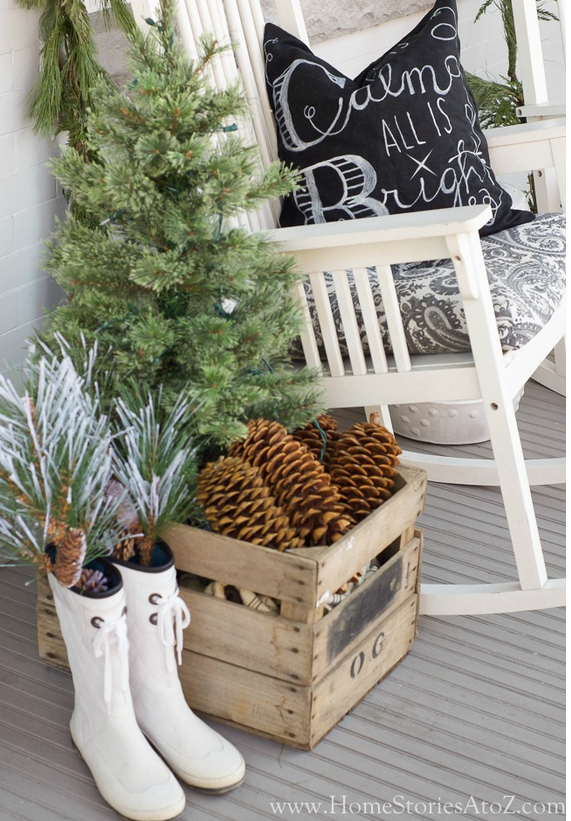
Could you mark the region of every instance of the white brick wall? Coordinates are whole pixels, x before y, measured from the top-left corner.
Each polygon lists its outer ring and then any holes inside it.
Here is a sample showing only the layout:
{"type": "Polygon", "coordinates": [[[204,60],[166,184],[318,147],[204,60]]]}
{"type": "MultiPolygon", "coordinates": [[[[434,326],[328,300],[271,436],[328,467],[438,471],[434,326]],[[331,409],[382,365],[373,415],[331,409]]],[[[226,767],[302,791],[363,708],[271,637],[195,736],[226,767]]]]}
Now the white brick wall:
{"type": "Polygon", "coordinates": [[[53,230],[55,214],[63,216],[65,204],[53,177],[44,166],[45,161],[58,150],[55,142],[37,136],[32,129],[33,123],[25,116],[25,98],[37,77],[39,65],[38,13],[15,7],[13,0],[0,0],[0,371],[5,372],[17,367],[25,357],[25,341],[39,324],[44,313],[62,299],[61,291],[41,269],[41,259],[44,251],[43,240],[53,230]]]}

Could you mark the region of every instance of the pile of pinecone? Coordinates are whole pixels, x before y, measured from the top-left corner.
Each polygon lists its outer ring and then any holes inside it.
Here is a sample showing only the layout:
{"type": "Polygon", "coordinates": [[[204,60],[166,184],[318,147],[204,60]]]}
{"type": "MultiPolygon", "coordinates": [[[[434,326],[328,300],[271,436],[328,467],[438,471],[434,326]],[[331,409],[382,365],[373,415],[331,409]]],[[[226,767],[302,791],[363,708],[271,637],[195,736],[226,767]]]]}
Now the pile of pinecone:
{"type": "Polygon", "coordinates": [[[290,435],[281,424],[263,419],[248,422],[248,435],[245,440],[232,445],[227,456],[208,464],[199,474],[197,498],[213,531],[238,539],[283,551],[288,549],[332,544],[392,495],[400,448],[389,430],[373,422],[356,424],[341,434],[332,416],[327,415],[290,435]]]}

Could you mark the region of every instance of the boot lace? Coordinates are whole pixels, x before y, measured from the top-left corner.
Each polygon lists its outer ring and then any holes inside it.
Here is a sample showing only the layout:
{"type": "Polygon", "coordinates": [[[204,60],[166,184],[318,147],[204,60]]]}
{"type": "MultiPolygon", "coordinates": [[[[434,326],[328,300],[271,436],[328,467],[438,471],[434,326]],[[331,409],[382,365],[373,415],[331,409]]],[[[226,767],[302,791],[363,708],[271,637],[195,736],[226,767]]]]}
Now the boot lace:
{"type": "Polygon", "coordinates": [[[157,619],[157,624],[162,642],[165,647],[167,670],[172,671],[176,666],[174,659],[174,655],[169,649],[175,647],[178,663],[182,665],[183,637],[183,631],[190,623],[191,618],[187,605],[179,595],[178,587],[170,596],[164,597],[158,594],[153,598],[158,606],[157,619]]]}
{"type": "Polygon", "coordinates": [[[128,651],[129,646],[127,632],[126,609],[118,619],[106,621],[96,617],[92,622],[97,629],[93,641],[94,656],[98,658],[104,657],[104,700],[107,706],[107,712],[111,712],[111,701],[113,686],[113,668],[111,660],[113,655],[117,655],[119,660],[119,685],[122,691],[126,691],[129,686],[129,674],[128,651]]]}

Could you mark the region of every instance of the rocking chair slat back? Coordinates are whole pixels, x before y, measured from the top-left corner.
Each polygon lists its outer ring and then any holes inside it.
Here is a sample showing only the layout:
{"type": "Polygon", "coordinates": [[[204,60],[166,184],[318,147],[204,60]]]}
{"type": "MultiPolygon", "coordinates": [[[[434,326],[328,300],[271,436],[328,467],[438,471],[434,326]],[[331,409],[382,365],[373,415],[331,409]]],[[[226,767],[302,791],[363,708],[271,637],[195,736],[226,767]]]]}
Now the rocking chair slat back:
{"type": "Polygon", "coordinates": [[[402,372],[411,371],[412,367],[405,334],[402,321],[402,317],[391,267],[387,265],[377,265],[376,272],[381,295],[383,307],[387,323],[391,347],[397,371],[402,372]]]}
{"type": "Polygon", "coordinates": [[[349,272],[344,269],[332,271],[333,283],[348,350],[352,373],[363,375],[367,373],[367,366],[363,350],[351,292],[348,280],[349,272]]]}
{"type": "Polygon", "coordinates": [[[353,268],[353,274],[361,311],[363,323],[366,334],[369,352],[374,373],[388,373],[388,364],[381,333],[373,295],[371,291],[367,269],[363,268],[353,268]]]}
{"type": "Polygon", "coordinates": [[[309,279],[314,298],[315,306],[327,359],[329,370],[332,377],[340,377],[345,375],[345,369],[329,296],[322,271],[309,272],[309,279]]]}

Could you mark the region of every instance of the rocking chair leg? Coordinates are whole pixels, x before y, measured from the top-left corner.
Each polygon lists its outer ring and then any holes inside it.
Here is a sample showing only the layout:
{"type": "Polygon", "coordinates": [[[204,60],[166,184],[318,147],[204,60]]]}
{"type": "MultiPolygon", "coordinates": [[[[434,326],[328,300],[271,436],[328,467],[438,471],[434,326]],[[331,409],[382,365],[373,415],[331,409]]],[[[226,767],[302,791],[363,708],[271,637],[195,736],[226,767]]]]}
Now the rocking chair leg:
{"type": "Polygon", "coordinates": [[[547,575],[537,523],[514,409],[510,401],[502,407],[495,403],[488,403],[484,400],[494,456],[520,583],[523,590],[539,589],[544,586],[547,580],[547,575]]]}
{"type": "Polygon", "coordinates": [[[365,406],[364,410],[367,420],[370,420],[372,414],[380,414],[381,424],[393,433],[393,427],[388,405],[384,404],[382,405],[365,406]]]}
{"type": "Polygon", "coordinates": [[[482,584],[425,584],[421,585],[420,612],[429,615],[488,614],[557,607],[565,605],[565,585],[562,579],[548,580],[527,473],[513,406],[507,399],[492,403],[484,397],[494,456],[495,467],[504,505],[517,570],[518,582],[506,582],[482,584]]]}
{"type": "Polygon", "coordinates": [[[545,360],[536,371],[532,375],[533,380],[562,395],[566,395],[565,383],[566,369],[566,352],[565,339],[563,338],[554,349],[554,361],[549,360],[545,360]]]}

